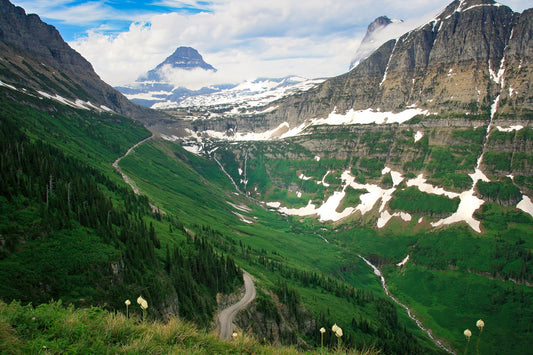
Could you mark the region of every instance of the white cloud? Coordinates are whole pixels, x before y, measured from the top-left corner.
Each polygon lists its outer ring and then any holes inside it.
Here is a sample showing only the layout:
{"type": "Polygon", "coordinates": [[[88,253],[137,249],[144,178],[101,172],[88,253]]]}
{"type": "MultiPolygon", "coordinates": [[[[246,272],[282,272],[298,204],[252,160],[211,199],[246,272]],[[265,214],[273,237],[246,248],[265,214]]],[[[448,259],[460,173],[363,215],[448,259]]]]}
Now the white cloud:
{"type": "MultiPolygon", "coordinates": [[[[223,0],[206,3],[199,1],[186,2],[167,0],[160,0],[159,3],[169,6],[193,6],[208,7],[211,12],[203,12],[194,14],[179,12],[154,15],[131,24],[128,30],[118,34],[110,35],[94,29],[69,44],[90,61],[103,79],[113,85],[131,83],[141,75],[161,62],[179,46],[190,46],[196,48],[203,56],[205,61],[217,68],[218,72],[211,76],[215,83],[230,81],[235,82],[261,76],[280,77],[292,74],[310,78],[337,75],[347,71],[350,62],[368,24],[381,15],[406,20],[405,24],[396,28],[403,33],[435,15],[448,4],[450,0],[412,0],[407,7],[404,2],[389,0],[340,0],[336,1],[316,0],[272,0],[267,2],[260,0],[223,0]]],[[[402,33],[392,33],[392,38],[402,33]]]]}

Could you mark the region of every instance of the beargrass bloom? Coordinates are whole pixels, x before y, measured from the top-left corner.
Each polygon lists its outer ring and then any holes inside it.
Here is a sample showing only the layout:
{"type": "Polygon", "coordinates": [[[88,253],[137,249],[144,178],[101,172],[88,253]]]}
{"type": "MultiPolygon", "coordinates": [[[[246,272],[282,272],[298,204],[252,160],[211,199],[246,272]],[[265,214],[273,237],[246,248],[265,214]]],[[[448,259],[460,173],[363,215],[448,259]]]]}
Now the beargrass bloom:
{"type": "Polygon", "coordinates": [[[128,298],[125,302],[125,303],[127,310],[127,318],[129,318],[129,307],[131,304],[131,302],[128,298]]]}
{"type": "Polygon", "coordinates": [[[483,331],[484,325],[485,325],[483,320],[481,319],[480,319],[476,322],[476,326],[479,328],[480,332],[479,336],[478,337],[476,349],[477,350],[477,354],[479,354],[479,347],[481,335],[483,331]]]}
{"type": "Polygon", "coordinates": [[[137,300],[137,302],[140,306],[143,312],[143,321],[145,320],[146,316],[146,311],[148,308],[148,304],[146,300],[141,296],[139,296],[137,300]]]}
{"type": "Polygon", "coordinates": [[[464,354],[466,355],[468,351],[468,347],[471,335],[472,335],[471,331],[468,329],[467,328],[464,332],[465,338],[466,336],[467,342],[465,348],[464,354]]]}
{"type": "Polygon", "coordinates": [[[341,338],[343,334],[342,330],[338,325],[337,327],[336,323],[335,323],[332,328],[332,330],[337,338],[338,340],[338,348],[340,349],[341,342],[341,338]]]}
{"type": "Polygon", "coordinates": [[[233,332],[232,334],[232,338],[235,339],[237,338],[238,334],[237,332],[233,332]]]}
{"type": "Polygon", "coordinates": [[[323,336],[326,331],[324,327],[321,327],[323,328],[319,328],[321,329],[319,330],[321,334],[321,347],[323,347],[323,336]]]}

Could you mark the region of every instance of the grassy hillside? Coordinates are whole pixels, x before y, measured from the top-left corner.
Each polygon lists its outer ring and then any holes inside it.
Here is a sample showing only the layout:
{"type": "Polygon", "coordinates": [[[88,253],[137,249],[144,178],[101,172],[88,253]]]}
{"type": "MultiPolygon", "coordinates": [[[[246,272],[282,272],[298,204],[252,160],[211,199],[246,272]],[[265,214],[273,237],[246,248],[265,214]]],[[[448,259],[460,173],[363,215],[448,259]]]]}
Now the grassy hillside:
{"type": "Polygon", "coordinates": [[[198,233],[193,241],[178,219],[154,213],[145,196],[136,196],[111,167],[111,163],[137,141],[149,135],[147,130],[124,117],[69,108],[50,102],[44,103],[34,97],[24,97],[29,101],[22,105],[7,99],[0,99],[0,236],[0,275],[4,281],[0,287],[0,298],[38,304],[56,299],[79,306],[100,305],[109,309],[121,308],[122,302],[116,295],[127,295],[132,298],[142,294],[152,305],[151,316],[155,318],[177,313],[202,325],[209,324],[216,309],[216,293],[230,293],[236,285],[242,284],[242,275],[231,257],[215,251],[206,234],[198,233]]]}
{"type": "MultiPolygon", "coordinates": [[[[35,308],[31,306],[23,306],[15,302],[8,304],[0,301],[0,353],[5,354],[17,354],[40,353],[52,354],[63,353],[90,354],[122,353],[135,354],[211,354],[216,353],[243,354],[295,354],[304,353],[293,347],[263,344],[248,335],[240,333],[233,341],[222,341],[212,332],[207,332],[199,329],[193,324],[173,317],[167,321],[144,322],[137,316],[128,317],[123,313],[111,313],[97,307],[78,309],[63,306],[60,302],[47,303],[35,308]]],[[[379,353],[371,349],[360,351],[349,351],[342,347],[327,353],[334,354],[371,355],[379,353]]],[[[305,354],[323,354],[327,352],[318,349],[314,351],[306,351],[305,354]]],[[[331,336],[329,326],[326,336],[331,336]]]]}

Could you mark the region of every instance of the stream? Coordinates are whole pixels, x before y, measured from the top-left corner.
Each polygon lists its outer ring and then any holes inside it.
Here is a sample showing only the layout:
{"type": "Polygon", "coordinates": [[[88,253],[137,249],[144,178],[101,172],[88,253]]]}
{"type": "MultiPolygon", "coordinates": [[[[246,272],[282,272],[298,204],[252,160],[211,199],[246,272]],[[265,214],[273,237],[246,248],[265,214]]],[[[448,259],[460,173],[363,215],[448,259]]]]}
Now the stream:
{"type": "Polygon", "coordinates": [[[386,280],[380,270],[364,257],[360,255],[357,255],[368,265],[373,269],[375,275],[379,276],[381,280],[382,287],[387,295],[397,304],[406,310],[408,315],[417,325],[421,330],[425,332],[434,343],[439,347],[451,354],[456,354],[455,352],[444,345],[437,339],[432,335],[430,331],[423,326],[420,320],[419,320],[413,315],[408,307],[402,303],[397,299],[390,293],[386,284],[386,280]]]}

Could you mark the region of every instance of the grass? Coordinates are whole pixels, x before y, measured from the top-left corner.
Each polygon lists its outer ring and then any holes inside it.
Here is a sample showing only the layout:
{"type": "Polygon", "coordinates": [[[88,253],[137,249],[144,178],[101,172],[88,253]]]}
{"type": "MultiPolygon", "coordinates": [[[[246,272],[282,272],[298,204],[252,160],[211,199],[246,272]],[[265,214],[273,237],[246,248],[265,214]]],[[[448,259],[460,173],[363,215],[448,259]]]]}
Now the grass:
{"type": "Polygon", "coordinates": [[[304,351],[288,346],[265,345],[252,337],[240,332],[236,339],[229,341],[220,340],[215,333],[200,330],[194,325],[174,316],[166,321],[143,322],[136,315],[128,318],[122,313],[111,313],[96,307],[75,310],[72,306],[65,307],[59,302],[46,303],[34,308],[31,304],[24,306],[17,302],[7,303],[0,301],[0,353],[8,355],[36,353],[53,354],[117,354],[121,353],[134,354],[211,354],[216,353],[237,354],[325,354],[361,354],[370,355],[379,353],[370,348],[360,351],[345,349],[309,349],[304,351]]]}

